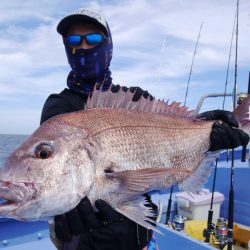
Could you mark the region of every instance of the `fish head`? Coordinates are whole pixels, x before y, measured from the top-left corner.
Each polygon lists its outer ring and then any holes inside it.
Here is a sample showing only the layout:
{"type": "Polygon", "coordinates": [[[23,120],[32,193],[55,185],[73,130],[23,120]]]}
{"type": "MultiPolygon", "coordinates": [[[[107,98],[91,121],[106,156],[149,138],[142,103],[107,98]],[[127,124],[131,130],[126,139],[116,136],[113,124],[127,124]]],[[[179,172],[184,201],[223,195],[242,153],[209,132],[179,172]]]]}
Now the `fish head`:
{"type": "Polygon", "coordinates": [[[92,156],[96,155],[94,144],[86,131],[78,127],[71,126],[52,118],[42,125],[22,144],[9,156],[4,165],[0,170],[0,196],[5,202],[0,203],[0,217],[11,218],[28,221],[39,220],[44,220],[56,215],[65,213],[75,207],[84,196],[88,195],[92,182],[94,174],[94,166],[92,156]]]}

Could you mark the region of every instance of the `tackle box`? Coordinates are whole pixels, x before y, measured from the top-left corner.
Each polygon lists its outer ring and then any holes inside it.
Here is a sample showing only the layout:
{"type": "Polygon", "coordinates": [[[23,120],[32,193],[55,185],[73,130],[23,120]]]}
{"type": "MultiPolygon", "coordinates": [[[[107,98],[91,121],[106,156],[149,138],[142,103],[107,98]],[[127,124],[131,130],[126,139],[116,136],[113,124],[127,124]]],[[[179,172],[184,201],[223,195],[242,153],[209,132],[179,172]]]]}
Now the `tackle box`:
{"type": "MultiPolygon", "coordinates": [[[[184,216],[188,219],[193,220],[207,220],[208,216],[208,211],[210,208],[212,193],[207,189],[203,189],[197,194],[196,194],[189,192],[181,192],[176,194],[177,208],[178,214],[184,216]]],[[[213,218],[216,219],[220,217],[220,207],[222,203],[224,200],[224,196],[223,194],[218,192],[214,192],[213,205],[213,218]]]]}

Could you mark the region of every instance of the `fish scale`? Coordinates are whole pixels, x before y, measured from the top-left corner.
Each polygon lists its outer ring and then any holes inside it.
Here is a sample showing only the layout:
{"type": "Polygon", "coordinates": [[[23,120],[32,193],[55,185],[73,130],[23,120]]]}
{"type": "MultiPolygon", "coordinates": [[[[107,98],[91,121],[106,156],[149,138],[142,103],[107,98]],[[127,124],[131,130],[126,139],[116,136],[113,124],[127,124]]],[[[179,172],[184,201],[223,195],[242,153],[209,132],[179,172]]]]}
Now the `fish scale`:
{"type": "MultiPolygon", "coordinates": [[[[117,153],[120,159],[124,157],[126,160],[131,157],[133,163],[138,158],[144,158],[143,164],[151,165],[152,164],[160,166],[156,161],[150,161],[154,156],[159,159],[161,159],[165,162],[171,154],[175,155],[176,149],[186,155],[189,154],[191,159],[195,157],[195,153],[192,149],[190,152],[186,152],[185,145],[189,148],[190,140],[193,136],[192,145],[193,150],[193,144],[197,144],[197,155],[201,153],[200,151],[203,150],[203,154],[208,148],[209,144],[209,136],[212,124],[211,122],[205,122],[197,123],[191,128],[184,124],[183,119],[174,119],[161,115],[160,119],[155,119],[156,115],[151,113],[145,114],[138,114],[136,111],[132,112],[122,111],[116,110],[98,109],[93,112],[97,118],[95,120],[97,125],[95,127],[90,118],[84,119],[85,123],[89,121],[90,124],[84,124],[84,128],[87,128],[90,135],[94,137],[105,151],[105,155],[117,153]],[[101,123],[100,122],[108,118],[107,127],[101,123]],[[126,154],[129,149],[134,154],[126,154]],[[196,135],[199,130],[200,137],[196,135]],[[170,119],[174,121],[173,123],[168,121],[170,119]],[[114,150],[118,147],[117,152],[114,150]],[[121,119],[117,119],[120,115],[121,119]],[[182,143],[185,147],[181,146],[182,143]],[[99,122],[97,121],[101,118],[99,122]]],[[[172,164],[171,167],[174,166],[177,164],[172,164]]]]}

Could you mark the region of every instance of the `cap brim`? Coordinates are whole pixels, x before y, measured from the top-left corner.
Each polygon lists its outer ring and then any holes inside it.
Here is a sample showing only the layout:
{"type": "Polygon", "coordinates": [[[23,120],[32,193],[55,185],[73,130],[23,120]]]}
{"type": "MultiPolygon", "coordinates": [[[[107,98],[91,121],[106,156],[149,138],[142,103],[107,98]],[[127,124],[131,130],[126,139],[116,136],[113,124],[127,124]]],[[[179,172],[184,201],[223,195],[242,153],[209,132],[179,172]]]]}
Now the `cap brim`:
{"type": "Polygon", "coordinates": [[[81,14],[72,14],[62,19],[58,24],[57,28],[57,32],[62,35],[65,35],[70,26],[74,23],[79,22],[83,22],[83,23],[87,21],[90,22],[92,22],[98,24],[107,34],[107,27],[106,27],[101,23],[99,22],[95,19],[85,15],[81,14]]]}

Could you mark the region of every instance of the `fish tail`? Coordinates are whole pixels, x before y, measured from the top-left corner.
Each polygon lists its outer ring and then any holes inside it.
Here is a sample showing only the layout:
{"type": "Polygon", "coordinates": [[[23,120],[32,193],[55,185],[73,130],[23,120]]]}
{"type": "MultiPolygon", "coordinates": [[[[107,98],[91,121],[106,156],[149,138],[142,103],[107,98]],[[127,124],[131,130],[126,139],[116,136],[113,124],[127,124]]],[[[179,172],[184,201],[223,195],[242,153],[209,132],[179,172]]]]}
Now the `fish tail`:
{"type": "Polygon", "coordinates": [[[250,95],[248,95],[244,100],[233,112],[236,118],[240,125],[240,127],[242,130],[250,135],[250,120],[249,113],[250,99],[250,95]]]}

